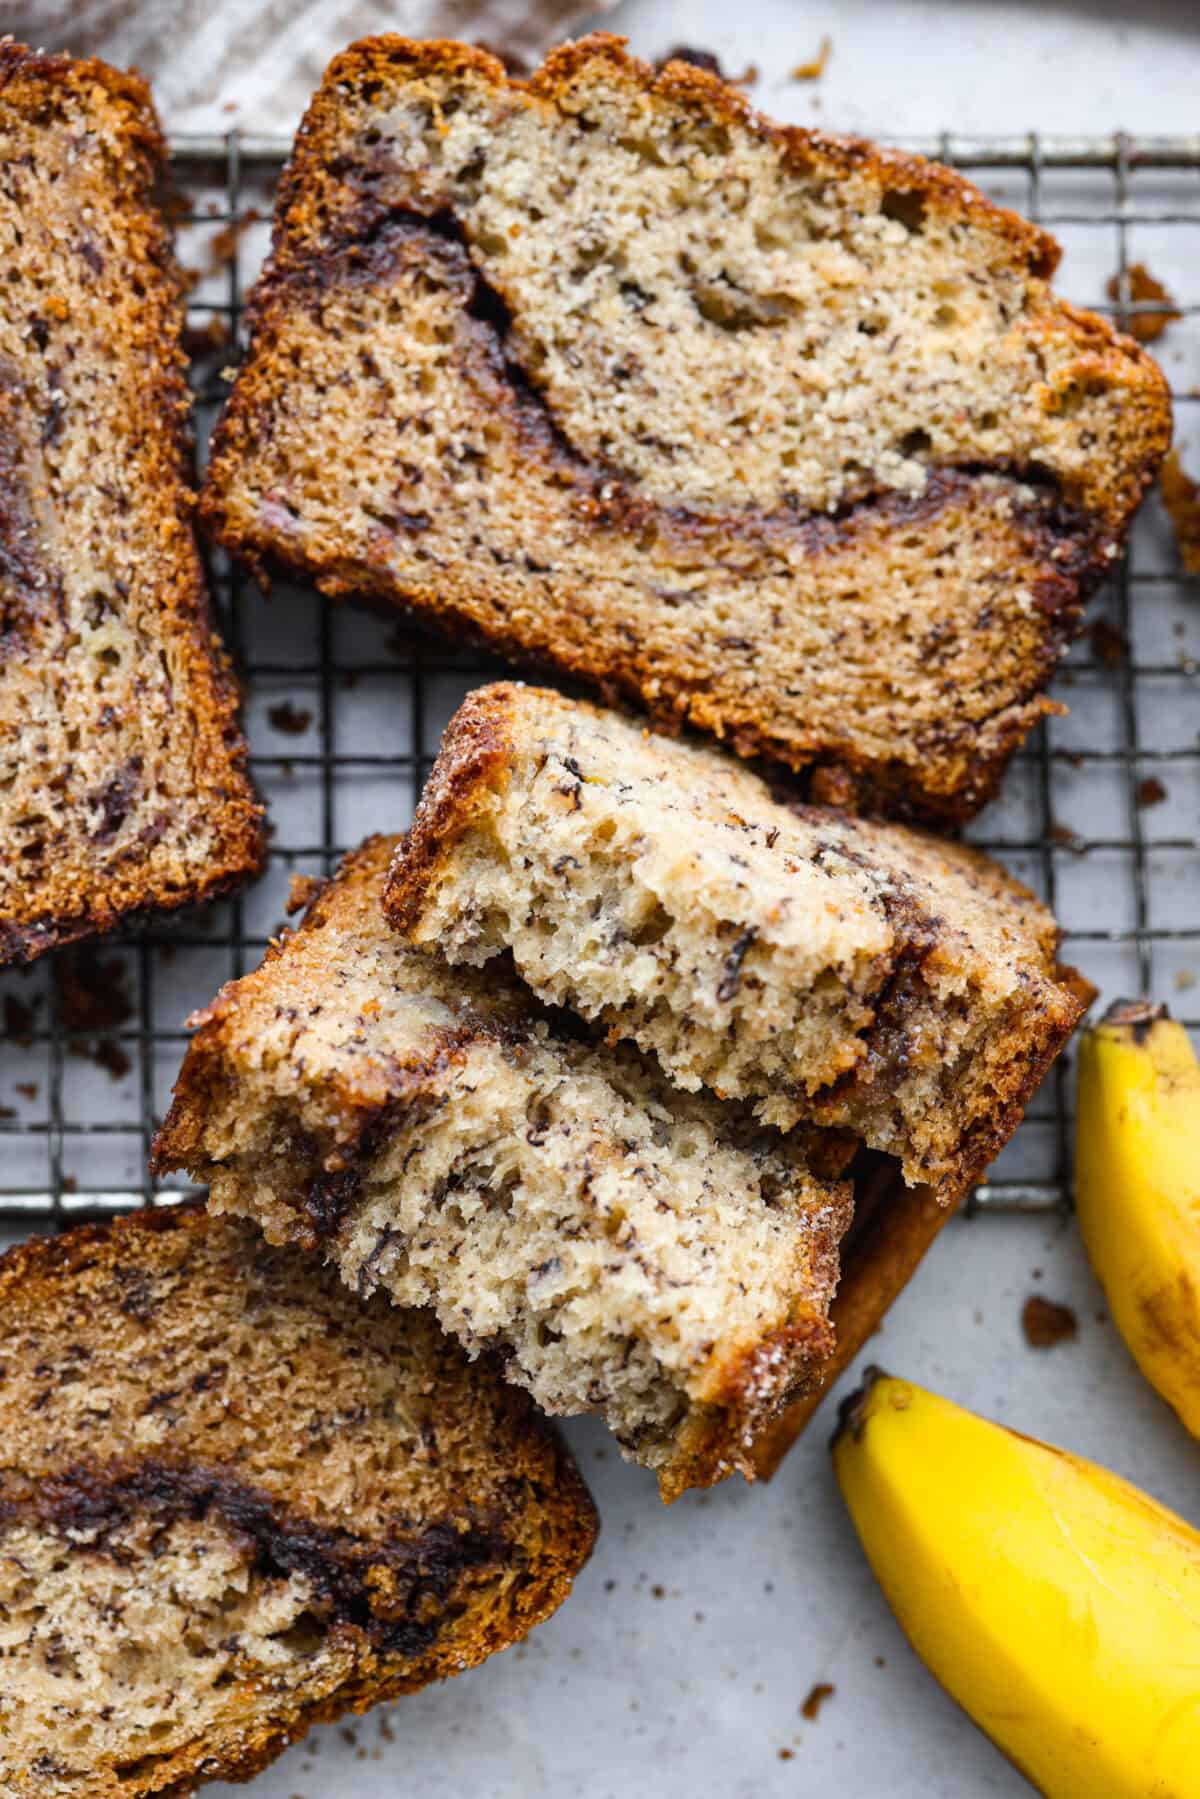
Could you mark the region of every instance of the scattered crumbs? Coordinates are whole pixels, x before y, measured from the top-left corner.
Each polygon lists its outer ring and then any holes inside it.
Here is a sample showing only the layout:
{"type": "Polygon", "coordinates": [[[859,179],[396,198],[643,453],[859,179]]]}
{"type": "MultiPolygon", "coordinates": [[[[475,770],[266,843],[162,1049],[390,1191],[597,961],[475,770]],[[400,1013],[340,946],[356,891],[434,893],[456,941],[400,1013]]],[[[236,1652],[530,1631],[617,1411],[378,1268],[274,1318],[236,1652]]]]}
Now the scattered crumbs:
{"type": "Polygon", "coordinates": [[[35,1081],[16,1083],[16,1092],[31,1103],[36,1100],[39,1092],[39,1084],[35,1081]]]}
{"type": "Polygon", "coordinates": [[[734,86],[752,85],[758,80],[759,72],[757,65],[749,64],[740,75],[726,74],[717,55],[713,51],[681,44],[674,46],[657,60],[656,67],[661,71],[669,62],[681,62],[702,70],[734,86]]]}
{"type": "Polygon", "coordinates": [[[1126,270],[1124,278],[1118,273],[1109,278],[1106,289],[1107,295],[1114,303],[1141,306],[1157,301],[1158,309],[1135,312],[1122,327],[1141,344],[1155,342],[1170,323],[1179,320],[1181,315],[1171,294],[1143,263],[1137,261],[1126,270]]]}
{"type": "Polygon", "coordinates": [[[774,1582],[767,1580],[764,1584],[763,1590],[765,1594],[770,1594],[774,1592],[774,1582]]]}
{"type": "Polygon", "coordinates": [[[216,273],[231,262],[241,237],[261,216],[256,208],[250,207],[236,219],[214,234],[209,246],[209,273],[216,273]]]}
{"type": "Polygon", "coordinates": [[[1043,1271],[1041,1267],[1036,1267],[1031,1270],[1031,1278],[1035,1280],[1039,1280],[1043,1278],[1043,1271]]]}
{"type": "Polygon", "coordinates": [[[15,1118],[17,1115],[16,1109],[8,1105],[0,1104],[0,1120],[9,1120],[15,1118]]]}
{"type": "Polygon", "coordinates": [[[1197,976],[1194,970],[1185,968],[1177,971],[1174,977],[1175,988],[1180,991],[1187,991],[1196,986],[1197,976]]]}
{"type": "Polygon", "coordinates": [[[112,1080],[120,1080],[129,1074],[132,1067],[131,1056],[115,1038],[105,1038],[97,1041],[90,1051],[86,1045],[68,1044],[69,1053],[85,1056],[98,1067],[108,1072],[112,1080]]]}
{"type": "Polygon", "coordinates": [[[1064,1341],[1074,1340],[1078,1334],[1078,1324],[1075,1312],[1069,1306],[1048,1300],[1041,1295],[1029,1295],[1022,1309],[1021,1320],[1023,1332],[1028,1344],[1035,1349],[1049,1349],[1064,1341]]]}
{"type": "Polygon", "coordinates": [[[1104,1325],[1108,1322],[1106,1313],[1101,1310],[1097,1310],[1094,1314],[1094,1320],[1099,1325],[1104,1325]]]}
{"type": "Polygon", "coordinates": [[[284,908],[286,914],[290,916],[307,908],[318,895],[323,884],[319,879],[313,876],[294,873],[289,877],[289,886],[284,908]]]}
{"type": "Polygon", "coordinates": [[[78,1190],[78,1181],[76,1176],[72,1174],[67,1174],[63,1176],[61,1183],[61,1189],[64,1194],[74,1195],[78,1190]]]}
{"type": "Polygon", "coordinates": [[[788,1761],[794,1758],[794,1752],[791,1748],[783,1747],[777,1751],[777,1758],[782,1761],[788,1761]]]}
{"type": "Polygon", "coordinates": [[[3,1000],[3,1037],[19,1047],[26,1048],[31,1047],[35,1019],[33,1007],[12,994],[5,994],[3,1000]]]}
{"type": "Polygon", "coordinates": [[[117,1028],[131,1018],[134,1007],[127,985],[128,971],[120,957],[106,958],[91,952],[83,951],[59,959],[55,965],[55,979],[58,992],[61,1022],[66,1031],[83,1035],[117,1028]]]}
{"type": "Polygon", "coordinates": [[[651,1592],[653,1597],[660,1600],[666,1597],[666,1590],[663,1585],[656,1583],[651,1588],[651,1592]]]}
{"type": "Polygon", "coordinates": [[[1172,449],[1165,459],[1160,474],[1160,488],[1164,504],[1171,521],[1183,567],[1188,573],[1200,574],[1200,487],[1184,470],[1177,450],[1172,449]]]}
{"type": "Polygon", "coordinates": [[[381,1712],[377,1714],[378,1731],[381,1738],[388,1743],[392,1743],[396,1741],[395,1733],[386,1714],[381,1712]]]}
{"type": "Polygon", "coordinates": [[[1168,797],[1168,791],[1162,780],[1155,776],[1148,776],[1139,781],[1136,790],[1136,802],[1139,808],[1149,808],[1163,803],[1168,797]]]}
{"type": "Polygon", "coordinates": [[[57,960],[54,971],[61,1024],[68,1037],[67,1050],[70,1055],[89,1060],[118,1080],[129,1074],[132,1064],[129,1054],[113,1036],[98,1035],[118,1029],[133,1016],[134,1004],[127,987],[128,971],[120,957],[105,958],[90,951],[82,951],[57,960]]]}
{"type": "Polygon", "coordinates": [[[1058,822],[1052,822],[1048,827],[1046,834],[1049,840],[1078,851],[1082,841],[1078,833],[1068,826],[1058,822]]]}
{"type": "Polygon", "coordinates": [[[530,63],[521,53],[508,47],[501,42],[485,39],[474,39],[474,47],[496,58],[503,66],[507,75],[514,80],[522,80],[528,77],[532,71],[530,63]]]}
{"type": "Polygon", "coordinates": [[[835,1694],[837,1688],[831,1683],[819,1682],[814,1683],[800,1708],[801,1715],[809,1721],[815,1721],[824,1703],[835,1694]]]}
{"type": "Polygon", "coordinates": [[[349,1726],[344,1726],[339,1729],[339,1734],[343,1741],[352,1747],[357,1746],[357,1734],[354,1728],[349,1726]]]}
{"type": "Polygon", "coordinates": [[[593,1453],[595,1461],[603,1461],[607,1459],[607,1450],[602,1446],[595,1448],[593,1453]]]}
{"type": "Polygon", "coordinates": [[[1096,660],[1108,669],[1117,670],[1123,665],[1129,653],[1129,642],[1124,633],[1110,620],[1099,616],[1091,625],[1089,634],[1092,651],[1096,660]]]}
{"type": "Polygon", "coordinates": [[[833,46],[831,38],[826,34],[821,40],[816,56],[795,66],[791,71],[791,80],[804,82],[819,80],[824,75],[832,54],[833,46]]]}
{"type": "Polygon", "coordinates": [[[616,1590],[617,1582],[614,1578],[605,1579],[604,1586],[604,1591],[609,1592],[616,1590]]]}
{"type": "Polygon", "coordinates": [[[310,709],[297,707],[289,700],[285,699],[269,708],[267,714],[269,722],[275,730],[291,735],[300,735],[307,731],[312,721],[313,715],[310,709]]]}
{"type": "MultiPolygon", "coordinates": [[[[227,346],[230,341],[230,332],[227,320],[219,313],[215,312],[202,322],[193,323],[189,321],[182,334],[182,345],[186,354],[193,356],[201,356],[227,346]]],[[[195,271],[187,271],[190,277],[195,271]]]]}
{"type": "Polygon", "coordinates": [[[697,1611],[693,1614],[694,1622],[699,1623],[703,1623],[705,1620],[705,1614],[701,1611],[697,1611]]]}
{"type": "Polygon", "coordinates": [[[886,1658],[881,1655],[877,1655],[873,1658],[874,1664],[877,1668],[882,1668],[886,1667],[886,1658]]]}

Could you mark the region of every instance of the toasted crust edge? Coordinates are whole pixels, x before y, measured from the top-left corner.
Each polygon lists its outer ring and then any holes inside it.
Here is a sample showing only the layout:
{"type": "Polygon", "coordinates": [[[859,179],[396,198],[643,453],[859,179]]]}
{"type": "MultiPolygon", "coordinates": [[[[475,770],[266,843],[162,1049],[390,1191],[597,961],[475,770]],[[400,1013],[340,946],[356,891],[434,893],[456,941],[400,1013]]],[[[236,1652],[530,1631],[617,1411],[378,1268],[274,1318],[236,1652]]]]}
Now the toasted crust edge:
{"type": "MultiPolygon", "coordinates": [[[[466,75],[494,88],[554,104],[577,76],[598,62],[650,99],[679,100],[700,110],[713,122],[742,129],[777,149],[789,169],[806,174],[816,165],[831,176],[868,173],[903,192],[916,192],[945,216],[960,217],[1006,241],[1014,259],[1030,276],[1047,283],[1059,265],[1061,248],[1053,236],[1015,211],[990,200],[970,179],[941,163],[857,137],[779,123],[757,111],[742,92],[718,76],[688,63],[669,62],[660,69],[629,53],[627,38],[600,30],[553,49],[528,79],[513,79],[490,52],[450,39],[412,40],[397,34],[374,34],[352,43],[331,60],[304,116],[278,191],[270,261],[247,305],[254,336],[275,298],[276,281],[307,255],[308,185],[324,171],[336,136],[343,93],[362,82],[385,81],[399,68],[410,75],[466,75]]],[[[1048,291],[1042,317],[1070,327],[1081,352],[1086,351],[1111,379],[1121,368],[1131,412],[1128,465],[1105,493],[1105,504],[1090,509],[1118,533],[1124,529],[1152,480],[1171,439],[1171,392],[1162,370],[1143,345],[1107,320],[1048,291]]],[[[221,449],[219,426],[213,465],[221,449]]]]}
{"type": "MultiPolygon", "coordinates": [[[[168,1785],[130,1785],[130,1795],[155,1793],[162,1799],[184,1799],[204,1780],[249,1781],[315,1725],[367,1709],[474,1666],[501,1649],[519,1641],[563,1604],[594,1546],[600,1524],[595,1506],[574,1460],[553,1423],[542,1417],[520,1391],[499,1380],[496,1388],[513,1419],[514,1431],[549,1455],[553,1481],[544,1485],[544,1467],[522,1468],[537,1488],[541,1547],[546,1565],[534,1591],[525,1586],[517,1595],[503,1642],[483,1633],[456,1645],[453,1663],[436,1645],[409,1672],[380,1677],[373,1669],[379,1658],[372,1653],[361,1661],[356,1675],[327,1699],[246,1735],[241,1750],[218,1761],[204,1754],[180,1755],[157,1773],[167,1776],[168,1785]],[[556,1527],[559,1539],[551,1553],[549,1527],[556,1527]]],[[[212,1222],[201,1201],[150,1208],[108,1221],[79,1225],[60,1235],[29,1238],[0,1254],[0,1308],[17,1297],[23,1308],[37,1305],[42,1288],[59,1289],[81,1263],[136,1249],[139,1240],[181,1230],[202,1233],[212,1222]]]]}
{"type": "Polygon", "coordinates": [[[199,728],[195,753],[198,804],[213,801],[212,785],[220,785],[221,837],[207,868],[181,888],[154,867],[153,854],[122,883],[104,872],[87,895],[67,894],[56,907],[52,880],[47,906],[38,917],[0,917],[0,966],[31,961],[50,950],[109,930],[145,912],[170,912],[229,893],[261,870],[266,852],[265,810],[250,781],[247,744],[240,725],[240,696],[232,662],[218,636],[191,522],[195,501],[188,474],[191,402],[181,341],[185,310],[183,283],[163,218],[151,197],[166,168],[167,147],[148,86],[136,73],[119,70],[100,60],[43,53],[6,37],[0,40],[0,105],[23,87],[63,91],[86,106],[88,89],[99,86],[122,111],[122,137],[136,173],[121,203],[141,214],[152,251],[139,273],[160,300],[158,342],[136,402],[156,438],[155,455],[161,484],[164,534],[171,542],[161,553],[175,563],[175,577],[160,596],[164,634],[178,639],[186,653],[187,681],[199,728]]]}
{"type": "MultiPolygon", "coordinates": [[[[408,834],[398,843],[383,890],[384,914],[397,931],[414,942],[421,915],[458,840],[486,810],[507,783],[512,746],[511,709],[522,684],[502,681],[471,692],[452,721],[408,834]]],[[[936,1184],[942,1206],[953,1207],[976,1182],[1016,1129],[1030,1099],[1097,993],[1095,987],[1073,966],[1054,960],[1044,971],[1056,989],[1059,1003],[1053,1015],[1039,1018],[1025,1055],[1013,1061],[989,1115],[980,1119],[963,1140],[957,1161],[936,1184]]],[[[1033,899],[1031,892],[1004,871],[1010,886],[1033,899]]],[[[814,1120],[822,1122],[818,1104],[814,1120]]],[[[989,859],[972,852],[981,862],[989,859]]]]}
{"type": "MultiPolygon", "coordinates": [[[[248,302],[255,342],[219,422],[200,506],[205,528],[264,582],[272,562],[306,576],[325,594],[415,607],[439,626],[486,644],[536,674],[556,668],[649,710],[665,729],[687,719],[730,740],[742,755],[765,757],[796,768],[852,768],[868,800],[894,813],[952,825],[970,819],[996,791],[1011,755],[1047,706],[1038,696],[1153,477],[1171,439],[1170,398],[1162,373],[1143,347],[1101,318],[1048,294],[1040,317],[1047,328],[1069,328],[1083,359],[1111,380],[1118,369],[1125,392],[1127,459],[1109,469],[1101,504],[1088,506],[1090,526],[1073,607],[1047,638],[1048,667],[1018,696],[961,777],[944,769],[935,783],[912,762],[856,758],[851,747],[799,748],[773,732],[770,721],[707,703],[705,690],[638,662],[606,663],[578,648],[482,623],[472,605],[471,584],[447,571],[435,606],[382,571],[345,558],[296,554],[233,519],[223,497],[236,479],[240,442],[252,437],[263,400],[260,350],[291,303],[288,284],[308,258],[312,204],[337,133],[343,91],[363,82],[394,80],[397,75],[452,74],[551,104],[580,71],[599,61],[651,98],[684,100],[718,123],[735,125],[776,146],[789,166],[840,173],[868,171],[903,192],[919,192],[932,206],[990,229],[1029,274],[1045,282],[1058,264],[1058,245],[1043,230],[987,199],[967,178],[941,165],[856,138],[778,124],[756,113],[742,94],[709,72],[675,61],[658,71],[628,53],[623,38],[599,32],[555,50],[528,81],[512,81],[491,54],[451,40],[419,42],[387,34],[355,42],[331,61],[303,121],[278,194],[271,261],[248,302]]],[[[482,590],[502,609],[505,589],[482,590]]]]}

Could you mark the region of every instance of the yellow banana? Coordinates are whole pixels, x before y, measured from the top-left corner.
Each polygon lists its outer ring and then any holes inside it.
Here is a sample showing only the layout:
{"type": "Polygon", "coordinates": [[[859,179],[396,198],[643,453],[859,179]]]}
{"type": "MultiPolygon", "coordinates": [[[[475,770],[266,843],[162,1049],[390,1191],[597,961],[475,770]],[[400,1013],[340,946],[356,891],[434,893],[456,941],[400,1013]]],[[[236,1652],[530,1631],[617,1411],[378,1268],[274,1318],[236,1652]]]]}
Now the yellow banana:
{"type": "Polygon", "coordinates": [[[1047,1799],[1196,1799],[1200,1792],[1200,1533],[1130,1485],[1092,1463],[1008,1431],[907,1382],[870,1370],[865,1387],[844,1406],[833,1452],[837,1477],[869,1560],[902,1627],[936,1678],[1047,1799]]]}
{"type": "Polygon", "coordinates": [[[1200,1437],[1200,1067],[1183,1027],[1168,1017],[1166,1009],[1143,1002],[1120,1002],[1081,1040],[1076,1153],[1076,1206],[1084,1242],[1118,1328],[1146,1378],[1173,1407],[1191,1432],[1200,1437]]]}

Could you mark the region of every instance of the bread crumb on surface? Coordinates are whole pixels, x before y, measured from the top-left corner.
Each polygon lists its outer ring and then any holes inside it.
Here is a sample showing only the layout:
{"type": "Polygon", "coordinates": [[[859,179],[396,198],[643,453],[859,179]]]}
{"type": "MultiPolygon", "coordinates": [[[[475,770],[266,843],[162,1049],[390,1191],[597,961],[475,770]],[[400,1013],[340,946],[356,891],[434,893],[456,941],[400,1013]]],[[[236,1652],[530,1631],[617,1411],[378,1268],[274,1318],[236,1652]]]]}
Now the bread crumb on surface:
{"type": "Polygon", "coordinates": [[[286,699],[268,708],[267,716],[271,726],[277,731],[291,735],[301,735],[307,731],[312,722],[313,714],[310,709],[296,706],[291,700],[286,699]]]}
{"type": "Polygon", "coordinates": [[[832,55],[833,45],[831,36],[823,35],[816,56],[798,64],[791,69],[791,80],[803,82],[819,80],[824,74],[832,55]]]}
{"type": "Polygon", "coordinates": [[[1138,782],[1136,790],[1136,802],[1139,808],[1149,808],[1163,803],[1168,797],[1168,789],[1161,779],[1155,776],[1148,776],[1138,782]]]}
{"type": "Polygon", "coordinates": [[[816,1721],[825,1702],[835,1694],[836,1688],[834,1684],[826,1682],[813,1683],[800,1708],[801,1714],[809,1721],[816,1721]]]}
{"type": "Polygon", "coordinates": [[[1027,1343],[1034,1349],[1049,1349],[1065,1341],[1072,1341],[1078,1336],[1078,1322],[1074,1310],[1066,1305],[1051,1301],[1039,1294],[1033,1294],[1026,1299],[1021,1314],[1021,1325],[1027,1343]]]}
{"type": "Polygon", "coordinates": [[[1107,283],[1106,292],[1114,303],[1141,307],[1150,302],[1161,302],[1161,310],[1140,310],[1131,314],[1122,326],[1139,343],[1149,344],[1157,340],[1171,322],[1178,321],[1182,316],[1168,290],[1149,270],[1144,263],[1136,262],[1125,271],[1124,282],[1120,273],[1114,274],[1107,283]]]}
{"type": "Polygon", "coordinates": [[[1123,665],[1128,656],[1130,645],[1126,636],[1115,623],[1106,617],[1100,616],[1095,619],[1089,629],[1090,643],[1094,658],[1108,669],[1115,670],[1123,665]]]}
{"type": "Polygon", "coordinates": [[[1172,524],[1181,561],[1185,571],[1191,574],[1200,574],[1200,487],[1184,470],[1178,449],[1172,448],[1164,461],[1160,476],[1160,486],[1163,502],[1172,524]]]}

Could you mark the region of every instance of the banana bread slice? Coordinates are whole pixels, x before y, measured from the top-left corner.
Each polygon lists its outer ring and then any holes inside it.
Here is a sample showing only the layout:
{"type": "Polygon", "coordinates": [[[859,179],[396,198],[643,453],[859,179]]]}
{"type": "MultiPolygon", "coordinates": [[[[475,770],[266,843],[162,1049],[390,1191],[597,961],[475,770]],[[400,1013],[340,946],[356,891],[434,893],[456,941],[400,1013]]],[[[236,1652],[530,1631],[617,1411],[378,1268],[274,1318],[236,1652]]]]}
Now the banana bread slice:
{"type": "Polygon", "coordinates": [[[1056,961],[1057,926],[1033,896],[983,855],[909,829],[777,800],[759,775],[720,751],[655,735],[622,717],[548,691],[507,683],[476,690],[450,723],[406,845],[388,881],[384,907],[402,932],[454,962],[479,964],[503,950],[542,1000],[571,1007],[656,1055],[674,1083],[753,1101],[761,1119],[787,1129],[801,1120],[841,1127],[900,1160],[909,1183],[931,1183],[947,1202],[966,1191],[1013,1131],[1034,1088],[1076,1023],[1089,989],[1056,961]]]}
{"type": "Polygon", "coordinates": [[[201,506],[221,542],[255,566],[278,562],[308,572],[324,590],[404,603],[525,659],[581,676],[669,721],[691,720],[749,755],[835,767],[887,806],[963,819],[992,794],[1008,757],[1046,707],[1040,694],[1169,443],[1167,384],[1143,349],[1050,292],[1057,245],[945,168],[867,144],[770,124],[712,74],[675,62],[658,74],[600,35],[554,52],[529,83],[509,81],[497,60],[461,45],[371,38],[335,59],[308,112],[278,198],[273,256],[252,300],[253,344],[218,433],[201,506]]]}
{"type": "Polygon", "coordinates": [[[183,313],[180,284],[152,193],[166,151],[143,83],[99,63],[43,55],[0,41],[0,552],[4,679],[0,687],[0,963],[30,959],[54,945],[110,928],[132,910],[177,906],[217,894],[258,869],[262,852],[261,812],[248,782],[233,679],[211,623],[191,527],[183,437],[189,407],[180,346],[183,313]]]}
{"type": "Polygon", "coordinates": [[[374,839],[350,858],[299,927],[255,973],[229,985],[202,1015],[155,1150],[159,1168],[183,1168],[210,1184],[212,1206],[256,1218],[271,1239],[321,1249],[360,1293],[382,1288],[401,1304],[427,1305],[472,1354],[493,1347],[506,1357],[506,1372],[551,1413],[602,1412],[628,1455],[655,1469],[665,1499],[749,1465],[754,1432],[817,1372],[834,1344],[827,1311],[837,1274],[837,1245],[850,1219],[849,1188],[811,1176],[801,1146],[748,1123],[739,1109],[675,1092],[651,1064],[565,1035],[503,970],[453,970],[405,944],[384,920],[379,897],[395,840],[374,839]]]}
{"type": "Polygon", "coordinates": [[[271,1249],[250,1226],[190,1208],[160,1210],[18,1246],[0,1261],[0,1790],[11,1799],[121,1799],[190,1793],[206,1779],[247,1779],[314,1724],[468,1668],[520,1637],[560,1605],[591,1549],[597,1524],[588,1494],[564,1446],[491,1365],[472,1366],[426,1315],[357,1299],[316,1262],[271,1249]]]}

